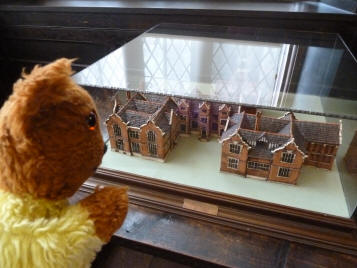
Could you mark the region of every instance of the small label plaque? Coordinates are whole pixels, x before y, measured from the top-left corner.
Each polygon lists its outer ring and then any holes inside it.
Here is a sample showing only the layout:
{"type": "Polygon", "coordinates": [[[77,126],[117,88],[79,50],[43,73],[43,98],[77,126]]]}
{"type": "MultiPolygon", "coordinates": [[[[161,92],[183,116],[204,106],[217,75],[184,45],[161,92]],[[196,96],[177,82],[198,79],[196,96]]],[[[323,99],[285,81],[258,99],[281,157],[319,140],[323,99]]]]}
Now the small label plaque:
{"type": "Polygon", "coordinates": [[[183,208],[192,210],[212,215],[217,215],[218,213],[218,206],[216,205],[211,204],[199,201],[188,199],[184,199],[183,206],[183,208]]]}

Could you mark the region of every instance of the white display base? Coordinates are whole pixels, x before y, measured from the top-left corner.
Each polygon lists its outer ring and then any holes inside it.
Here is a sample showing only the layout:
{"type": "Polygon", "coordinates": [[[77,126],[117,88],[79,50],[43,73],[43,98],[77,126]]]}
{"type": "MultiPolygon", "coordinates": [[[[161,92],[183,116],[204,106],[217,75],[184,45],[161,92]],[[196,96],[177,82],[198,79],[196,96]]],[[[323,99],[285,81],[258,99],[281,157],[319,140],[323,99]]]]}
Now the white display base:
{"type": "Polygon", "coordinates": [[[297,185],[292,185],[259,180],[247,178],[238,175],[220,172],[220,164],[221,146],[215,138],[208,142],[200,142],[195,135],[190,137],[179,137],[177,146],[170,153],[165,163],[143,159],[139,157],[125,155],[108,150],[103,159],[101,167],[125,172],[167,181],[168,182],[230,194],[298,208],[342,217],[349,218],[349,213],[340,179],[340,176],[335,163],[331,171],[309,166],[304,166],[301,171],[297,185]]]}

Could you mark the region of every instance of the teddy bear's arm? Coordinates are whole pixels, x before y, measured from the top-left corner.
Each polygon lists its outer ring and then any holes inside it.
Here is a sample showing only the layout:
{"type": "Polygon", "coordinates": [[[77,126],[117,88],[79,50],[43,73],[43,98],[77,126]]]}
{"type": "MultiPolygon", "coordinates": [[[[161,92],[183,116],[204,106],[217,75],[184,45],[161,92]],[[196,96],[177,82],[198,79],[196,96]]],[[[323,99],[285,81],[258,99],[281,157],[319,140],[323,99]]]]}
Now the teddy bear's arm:
{"type": "Polygon", "coordinates": [[[89,217],[94,223],[96,231],[97,236],[104,242],[108,242],[115,231],[120,228],[124,220],[127,213],[128,205],[127,188],[106,187],[95,192],[86,198],[80,201],[80,205],[84,207],[89,213],[89,217]]]}

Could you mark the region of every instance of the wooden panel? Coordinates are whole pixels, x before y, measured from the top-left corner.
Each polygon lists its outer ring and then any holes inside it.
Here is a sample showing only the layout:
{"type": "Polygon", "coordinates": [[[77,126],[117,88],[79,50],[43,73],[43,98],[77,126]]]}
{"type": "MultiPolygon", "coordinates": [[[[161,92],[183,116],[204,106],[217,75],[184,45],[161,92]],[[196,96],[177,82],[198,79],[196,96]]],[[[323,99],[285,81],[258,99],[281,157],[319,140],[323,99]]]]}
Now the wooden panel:
{"type": "Polygon", "coordinates": [[[93,262],[92,268],[100,268],[104,267],[109,268],[123,267],[134,268],[136,267],[149,268],[151,263],[153,259],[152,255],[148,254],[135,250],[116,245],[113,243],[108,246],[104,248],[98,256],[94,263],[93,262]]]}
{"type": "MultiPolygon", "coordinates": [[[[108,245],[104,247],[92,267],[116,267],[110,265],[126,264],[120,267],[192,267],[217,267],[221,265],[233,267],[357,267],[357,257],[291,242],[281,239],[272,238],[268,236],[256,234],[248,230],[242,231],[232,228],[227,228],[219,225],[206,223],[198,220],[131,205],[128,215],[122,227],[108,245]],[[133,266],[124,266],[129,264],[133,266]]],[[[79,192],[72,198],[72,202],[82,198],[87,194],[79,192]]]]}
{"type": "Polygon", "coordinates": [[[282,261],[281,253],[284,249],[286,242],[281,240],[247,232],[226,228],[212,224],[197,221],[187,218],[167,213],[157,213],[153,211],[147,214],[148,211],[136,206],[132,206],[127,220],[117,234],[121,237],[132,240],[139,241],[145,244],[150,244],[160,248],[173,251],[185,255],[192,256],[193,252],[196,258],[206,260],[218,264],[234,267],[278,267],[282,261]],[[259,259],[253,260],[248,256],[259,255],[259,259]]]}
{"type": "Polygon", "coordinates": [[[68,41],[89,42],[95,44],[100,44],[106,47],[110,47],[111,49],[116,48],[122,45],[126,42],[134,38],[144,31],[139,29],[135,30],[126,29],[110,28],[67,27],[59,26],[36,26],[33,25],[29,26],[9,26],[3,33],[3,37],[7,39],[20,39],[33,40],[68,41]]]}
{"type": "Polygon", "coordinates": [[[322,268],[329,267],[340,267],[342,268],[357,267],[357,258],[354,256],[343,254],[338,253],[312,247],[304,246],[295,243],[291,243],[287,256],[285,268],[314,268],[318,267],[322,268]]]}
{"type": "Polygon", "coordinates": [[[101,176],[99,181],[92,179],[87,182],[82,189],[91,192],[97,183],[112,185],[129,185],[131,202],[138,205],[161,210],[195,218],[203,221],[220,224],[225,226],[237,228],[243,230],[250,230],[258,233],[325,248],[356,254],[357,240],[353,232],[350,228],[355,228],[355,222],[350,219],[344,219],[277,205],[209,191],[187,187],[158,180],[147,179],[134,175],[126,174],[124,180],[123,173],[100,170],[101,174],[116,173],[115,177],[111,181],[109,176],[101,176]],[[183,198],[188,198],[213,204],[219,205],[219,211],[218,216],[211,215],[184,209],[182,208],[183,198]]]}

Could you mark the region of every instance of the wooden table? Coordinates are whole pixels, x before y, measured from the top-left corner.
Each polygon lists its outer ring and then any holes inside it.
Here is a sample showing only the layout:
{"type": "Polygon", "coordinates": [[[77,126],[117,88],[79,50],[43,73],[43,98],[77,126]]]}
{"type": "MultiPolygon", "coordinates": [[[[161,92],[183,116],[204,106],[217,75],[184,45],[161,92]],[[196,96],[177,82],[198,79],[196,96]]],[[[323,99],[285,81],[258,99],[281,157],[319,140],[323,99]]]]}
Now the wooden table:
{"type": "MultiPolygon", "coordinates": [[[[357,257],[318,248],[254,233],[250,231],[244,231],[201,221],[187,217],[159,211],[135,205],[130,205],[129,212],[123,226],[116,233],[109,244],[104,247],[94,263],[93,267],[207,267],[345,267],[357,267],[357,257]]],[[[72,198],[72,201],[83,198],[87,194],[80,191],[72,198]]]]}

